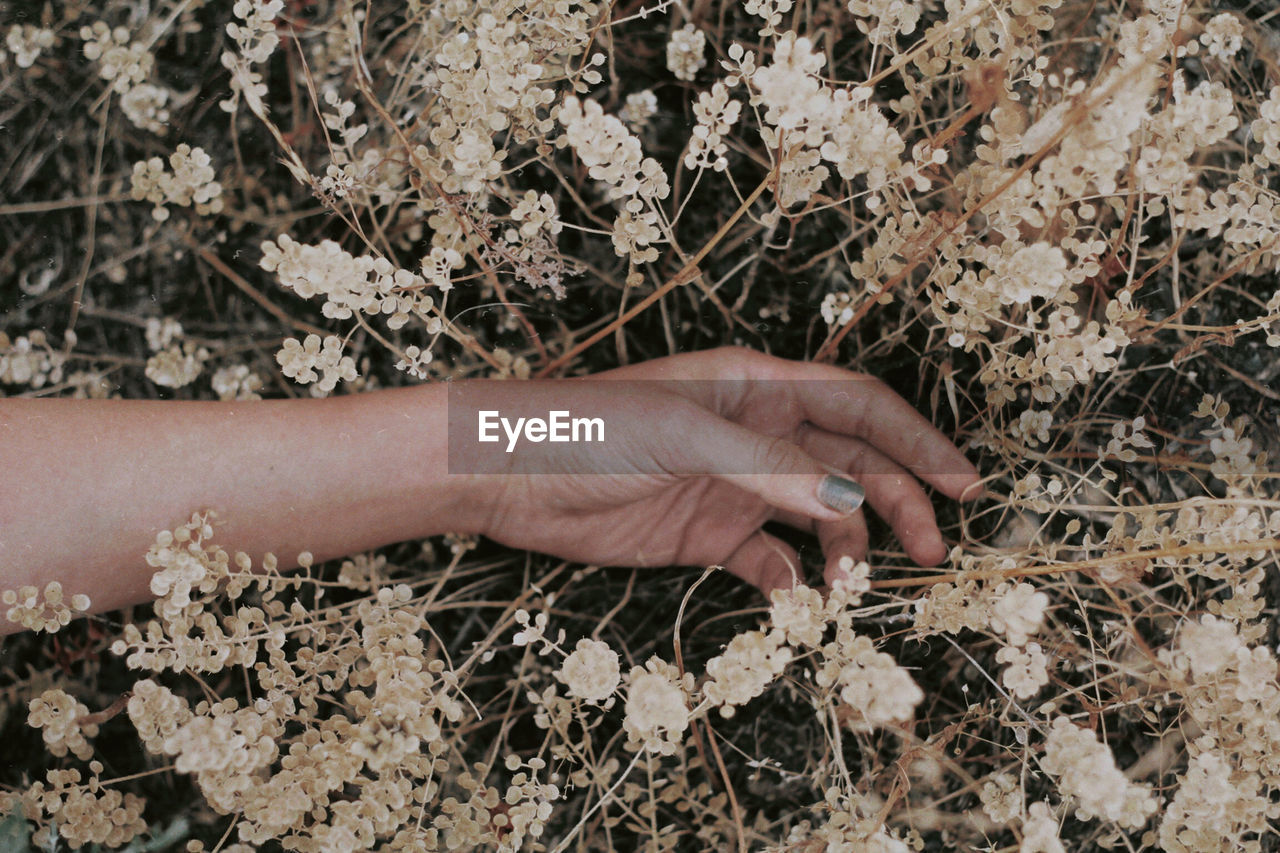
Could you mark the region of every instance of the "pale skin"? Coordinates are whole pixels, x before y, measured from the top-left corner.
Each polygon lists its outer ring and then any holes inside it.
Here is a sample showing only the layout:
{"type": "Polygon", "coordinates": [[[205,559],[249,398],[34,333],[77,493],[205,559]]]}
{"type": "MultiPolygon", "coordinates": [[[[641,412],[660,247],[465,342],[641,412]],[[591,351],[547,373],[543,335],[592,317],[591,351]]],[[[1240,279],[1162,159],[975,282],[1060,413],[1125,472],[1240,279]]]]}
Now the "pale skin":
{"type": "MultiPolygon", "coordinates": [[[[540,551],[577,562],[614,566],[721,565],[765,593],[800,580],[796,550],[760,528],[772,520],[816,533],[826,558],[825,582],[838,578],[840,556],[863,557],[868,546],[864,510],[845,514],[819,500],[820,483],[834,470],[863,484],[870,507],[890,524],[909,557],[921,565],[936,565],[947,553],[923,482],[952,499],[968,499],[980,493],[979,474],[947,438],[885,384],[834,367],[786,361],[746,350],[728,348],[662,358],[595,375],[594,379],[658,380],[647,393],[600,397],[600,383],[486,382],[483,392],[495,406],[514,395],[544,394],[556,407],[572,408],[579,394],[608,409],[607,421],[627,426],[624,466],[635,473],[590,473],[590,458],[571,448],[528,445],[513,456],[509,475],[448,474],[444,383],[321,399],[203,402],[0,399],[0,470],[7,472],[0,496],[0,590],[59,580],[67,594],[88,593],[95,613],[149,600],[151,568],[142,560],[157,531],[185,521],[194,510],[214,510],[217,543],[259,561],[269,551],[287,568],[305,550],[320,561],[445,532],[480,534],[512,547],[540,551]],[[731,391],[698,398],[688,379],[737,379],[731,391]],[[815,394],[807,380],[857,379],[848,395],[815,394]]],[[[0,618],[0,634],[19,627],[0,618]]]]}

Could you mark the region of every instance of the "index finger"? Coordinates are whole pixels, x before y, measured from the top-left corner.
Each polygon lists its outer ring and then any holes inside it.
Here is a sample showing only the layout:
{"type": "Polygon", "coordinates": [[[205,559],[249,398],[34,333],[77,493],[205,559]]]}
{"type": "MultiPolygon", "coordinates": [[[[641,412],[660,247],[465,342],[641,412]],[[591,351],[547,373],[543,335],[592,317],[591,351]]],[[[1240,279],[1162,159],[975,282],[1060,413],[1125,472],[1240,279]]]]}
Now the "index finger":
{"type": "Polygon", "coordinates": [[[881,380],[828,365],[793,363],[787,370],[793,381],[788,384],[807,420],[826,431],[862,438],[921,479],[953,498],[976,497],[981,476],[975,467],[948,438],[902,397],[881,380]]]}

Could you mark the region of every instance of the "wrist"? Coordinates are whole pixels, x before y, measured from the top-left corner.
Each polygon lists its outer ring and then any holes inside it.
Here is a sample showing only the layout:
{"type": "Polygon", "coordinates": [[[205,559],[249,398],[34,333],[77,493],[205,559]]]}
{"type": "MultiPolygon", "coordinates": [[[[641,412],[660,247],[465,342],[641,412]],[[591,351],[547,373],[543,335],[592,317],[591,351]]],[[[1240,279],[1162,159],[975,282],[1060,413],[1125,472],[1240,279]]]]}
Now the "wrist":
{"type": "Polygon", "coordinates": [[[498,483],[497,478],[450,472],[448,433],[448,382],[437,382],[410,388],[378,392],[378,456],[383,460],[397,460],[389,464],[382,462],[371,466],[372,486],[395,533],[389,541],[413,539],[449,533],[483,534],[488,523],[498,483]]]}

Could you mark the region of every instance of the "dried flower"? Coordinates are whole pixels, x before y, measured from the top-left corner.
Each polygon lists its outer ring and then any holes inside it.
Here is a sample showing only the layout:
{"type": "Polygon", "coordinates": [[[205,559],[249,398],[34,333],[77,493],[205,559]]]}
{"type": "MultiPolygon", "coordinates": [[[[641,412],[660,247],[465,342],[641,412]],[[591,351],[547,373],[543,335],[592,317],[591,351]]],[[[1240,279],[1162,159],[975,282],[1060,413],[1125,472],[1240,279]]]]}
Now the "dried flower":
{"type": "Polygon", "coordinates": [[[567,656],[556,677],[568,687],[570,695],[588,702],[599,703],[610,698],[620,682],[619,657],[607,644],[601,641],[584,638],[578,641],[573,652],[567,656]]]}

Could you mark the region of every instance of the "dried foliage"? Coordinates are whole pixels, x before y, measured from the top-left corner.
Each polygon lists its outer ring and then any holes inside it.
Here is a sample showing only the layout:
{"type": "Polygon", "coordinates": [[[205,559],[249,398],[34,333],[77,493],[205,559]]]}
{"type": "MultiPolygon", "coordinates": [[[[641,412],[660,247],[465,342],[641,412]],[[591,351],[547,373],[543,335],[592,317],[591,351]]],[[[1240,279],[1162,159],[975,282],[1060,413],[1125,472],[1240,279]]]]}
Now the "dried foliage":
{"type": "Polygon", "coordinates": [[[282,574],[219,543],[215,519],[199,514],[155,539],[154,612],[71,622],[89,603],[57,585],[4,592],[6,617],[41,632],[5,639],[0,666],[0,721],[7,746],[0,812],[22,815],[33,846],[124,845],[189,818],[187,850],[891,850],[1276,850],[1280,800],[1280,692],[1275,651],[1280,498],[1268,459],[1280,429],[1280,65],[1279,17],[1264,3],[1085,0],[751,0],[747,3],[283,0],[9,3],[0,2],[0,388],[5,394],[239,399],[348,392],[440,378],[560,376],[727,342],[881,374],[968,449],[989,480],[976,509],[942,508],[952,552],[944,570],[914,568],[883,532],[843,586],[778,593],[767,609],[720,574],[654,585],[652,573],[567,565],[451,537],[282,574]]]}

